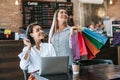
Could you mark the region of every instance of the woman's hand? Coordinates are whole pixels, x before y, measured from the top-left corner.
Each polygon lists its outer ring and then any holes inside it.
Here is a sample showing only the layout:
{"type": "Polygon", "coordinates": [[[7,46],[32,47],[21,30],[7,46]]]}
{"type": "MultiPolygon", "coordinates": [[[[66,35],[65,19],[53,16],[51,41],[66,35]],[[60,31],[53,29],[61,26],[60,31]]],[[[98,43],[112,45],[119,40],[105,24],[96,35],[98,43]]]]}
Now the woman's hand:
{"type": "Polygon", "coordinates": [[[23,39],[24,44],[28,46],[29,47],[31,47],[31,43],[29,39],[25,38],[27,39],[23,39]]]}
{"type": "Polygon", "coordinates": [[[82,31],[82,27],[78,25],[71,27],[70,30],[70,35],[73,35],[74,31],[74,30],[81,31],[82,31]]]}
{"type": "Polygon", "coordinates": [[[26,38],[27,39],[23,39],[24,44],[28,47],[28,49],[25,55],[24,59],[27,60],[28,56],[28,54],[31,48],[31,44],[30,40],[26,38]]]}

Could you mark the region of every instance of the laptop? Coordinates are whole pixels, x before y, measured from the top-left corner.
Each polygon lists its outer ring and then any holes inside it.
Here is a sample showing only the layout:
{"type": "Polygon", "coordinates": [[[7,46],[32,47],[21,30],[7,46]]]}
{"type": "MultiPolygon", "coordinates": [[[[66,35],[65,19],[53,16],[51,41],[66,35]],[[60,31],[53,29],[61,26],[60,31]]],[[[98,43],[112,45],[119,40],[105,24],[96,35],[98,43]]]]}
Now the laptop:
{"type": "Polygon", "coordinates": [[[67,56],[58,56],[54,57],[41,57],[41,65],[40,69],[41,67],[40,71],[40,75],[46,75],[59,74],[64,74],[68,73],[68,69],[69,57],[67,56]]]}

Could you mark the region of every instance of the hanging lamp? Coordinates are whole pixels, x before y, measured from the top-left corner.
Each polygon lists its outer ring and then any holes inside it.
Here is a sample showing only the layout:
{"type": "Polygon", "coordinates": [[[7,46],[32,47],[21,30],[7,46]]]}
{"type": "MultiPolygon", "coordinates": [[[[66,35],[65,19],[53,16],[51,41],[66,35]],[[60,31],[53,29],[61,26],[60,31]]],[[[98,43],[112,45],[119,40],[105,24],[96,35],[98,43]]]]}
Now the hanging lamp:
{"type": "Polygon", "coordinates": [[[19,1],[17,0],[15,0],[15,5],[19,5],[19,1]]]}

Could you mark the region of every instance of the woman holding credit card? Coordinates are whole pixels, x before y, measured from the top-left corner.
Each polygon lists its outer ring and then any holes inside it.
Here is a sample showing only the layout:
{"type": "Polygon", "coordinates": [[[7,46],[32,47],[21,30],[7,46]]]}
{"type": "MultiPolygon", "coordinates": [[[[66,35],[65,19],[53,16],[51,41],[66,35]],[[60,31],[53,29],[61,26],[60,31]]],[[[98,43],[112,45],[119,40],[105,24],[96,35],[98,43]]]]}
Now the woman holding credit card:
{"type": "MultiPolygon", "coordinates": [[[[39,75],[40,67],[41,63],[40,65],[40,57],[43,57],[56,56],[56,54],[52,45],[48,43],[44,43],[42,42],[45,36],[44,31],[43,31],[41,26],[37,23],[30,23],[32,24],[28,25],[26,32],[26,34],[27,38],[23,40],[23,41],[25,45],[25,46],[20,54],[18,55],[20,59],[20,68],[23,70],[28,70],[28,73],[34,73],[34,76],[36,76],[39,78],[43,80],[42,78],[37,76],[38,75],[39,75]]],[[[37,79],[38,80],[39,80],[39,79],[37,79]]]]}

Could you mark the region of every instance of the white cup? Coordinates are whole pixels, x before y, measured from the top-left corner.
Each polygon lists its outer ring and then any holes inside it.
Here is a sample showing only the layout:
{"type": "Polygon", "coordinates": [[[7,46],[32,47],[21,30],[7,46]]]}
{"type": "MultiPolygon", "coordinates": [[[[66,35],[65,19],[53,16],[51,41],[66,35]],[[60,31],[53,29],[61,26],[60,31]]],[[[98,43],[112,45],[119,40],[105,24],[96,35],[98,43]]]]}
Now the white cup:
{"type": "Polygon", "coordinates": [[[79,80],[79,74],[73,74],[73,80],[79,80]]]}
{"type": "Polygon", "coordinates": [[[73,74],[79,74],[79,70],[80,70],[79,64],[74,63],[73,62],[72,67],[73,74]]]}
{"type": "Polygon", "coordinates": [[[18,32],[15,32],[15,40],[19,40],[19,36],[18,32]]]}

